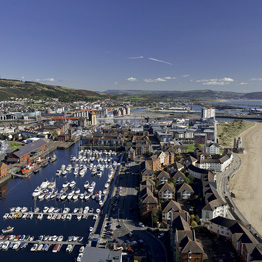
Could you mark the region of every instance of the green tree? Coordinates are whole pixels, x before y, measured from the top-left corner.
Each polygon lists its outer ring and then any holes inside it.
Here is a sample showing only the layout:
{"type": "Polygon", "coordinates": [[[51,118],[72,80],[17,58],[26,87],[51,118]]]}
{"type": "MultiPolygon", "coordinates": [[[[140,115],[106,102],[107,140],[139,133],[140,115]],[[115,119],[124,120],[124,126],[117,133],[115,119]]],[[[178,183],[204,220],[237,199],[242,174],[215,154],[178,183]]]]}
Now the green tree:
{"type": "Polygon", "coordinates": [[[197,222],[196,221],[192,221],[191,223],[191,227],[194,228],[198,226],[197,222]]]}
{"type": "Polygon", "coordinates": [[[195,221],[197,222],[198,225],[200,223],[200,219],[198,215],[196,215],[195,217],[195,221]]]}

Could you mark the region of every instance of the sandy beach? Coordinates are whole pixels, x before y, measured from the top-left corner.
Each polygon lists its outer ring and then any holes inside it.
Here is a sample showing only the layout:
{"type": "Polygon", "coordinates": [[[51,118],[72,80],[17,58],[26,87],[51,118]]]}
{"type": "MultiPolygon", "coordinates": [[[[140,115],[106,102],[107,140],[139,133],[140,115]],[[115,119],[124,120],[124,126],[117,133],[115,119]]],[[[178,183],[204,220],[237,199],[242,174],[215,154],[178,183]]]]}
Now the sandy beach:
{"type": "Polygon", "coordinates": [[[241,158],[242,163],[240,168],[231,180],[229,184],[230,191],[234,193],[236,197],[234,201],[240,211],[244,216],[261,235],[262,233],[262,176],[262,123],[256,123],[254,126],[240,134],[240,138],[241,136],[243,141],[243,146],[245,149],[245,154],[238,154],[241,158]]]}

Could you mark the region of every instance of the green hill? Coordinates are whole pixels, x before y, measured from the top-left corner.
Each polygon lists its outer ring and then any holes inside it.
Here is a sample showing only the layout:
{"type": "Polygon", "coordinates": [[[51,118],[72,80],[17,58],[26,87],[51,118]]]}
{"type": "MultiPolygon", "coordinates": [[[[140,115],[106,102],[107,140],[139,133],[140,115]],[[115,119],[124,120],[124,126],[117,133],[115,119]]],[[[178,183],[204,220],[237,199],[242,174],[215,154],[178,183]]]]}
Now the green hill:
{"type": "Polygon", "coordinates": [[[77,89],[68,88],[60,86],[43,84],[35,82],[27,81],[23,82],[23,81],[7,79],[0,79],[0,100],[6,100],[11,97],[20,98],[25,98],[42,99],[44,100],[50,98],[57,98],[61,101],[67,102],[74,101],[86,101],[95,100],[106,97],[95,92],[87,90],[77,89]]]}

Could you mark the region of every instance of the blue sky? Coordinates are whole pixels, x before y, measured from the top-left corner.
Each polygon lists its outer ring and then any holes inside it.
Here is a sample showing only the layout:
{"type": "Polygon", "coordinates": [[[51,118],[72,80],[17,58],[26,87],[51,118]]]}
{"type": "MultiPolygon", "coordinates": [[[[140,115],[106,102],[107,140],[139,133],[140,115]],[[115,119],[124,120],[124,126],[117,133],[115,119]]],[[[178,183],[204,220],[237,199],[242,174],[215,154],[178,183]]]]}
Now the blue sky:
{"type": "Polygon", "coordinates": [[[119,0],[9,0],[1,2],[1,11],[0,22],[1,27],[0,40],[0,72],[1,78],[28,80],[54,84],[75,88],[102,91],[109,89],[160,90],[185,90],[204,89],[246,92],[251,91],[262,91],[262,0],[225,0],[119,0]]]}

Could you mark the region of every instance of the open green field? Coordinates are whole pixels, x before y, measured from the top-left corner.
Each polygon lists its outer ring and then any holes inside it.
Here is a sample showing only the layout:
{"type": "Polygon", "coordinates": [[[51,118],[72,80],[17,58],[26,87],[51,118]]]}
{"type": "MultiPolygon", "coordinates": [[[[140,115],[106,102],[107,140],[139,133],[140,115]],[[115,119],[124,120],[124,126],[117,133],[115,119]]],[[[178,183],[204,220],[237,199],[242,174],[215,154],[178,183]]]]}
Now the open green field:
{"type": "Polygon", "coordinates": [[[18,142],[9,141],[8,143],[10,147],[11,151],[13,151],[23,146],[22,145],[22,144],[18,142]]]}
{"type": "Polygon", "coordinates": [[[195,147],[202,148],[200,149],[204,150],[204,145],[202,144],[196,144],[198,145],[192,144],[188,144],[186,145],[187,144],[183,145],[188,147],[188,152],[190,153],[194,153],[194,152],[195,147]]]}

